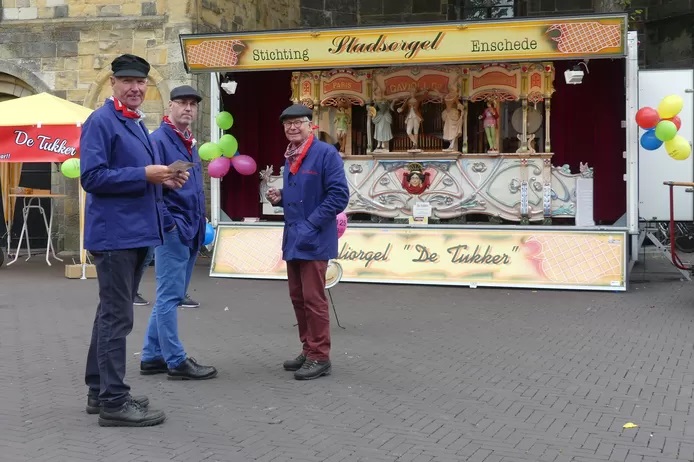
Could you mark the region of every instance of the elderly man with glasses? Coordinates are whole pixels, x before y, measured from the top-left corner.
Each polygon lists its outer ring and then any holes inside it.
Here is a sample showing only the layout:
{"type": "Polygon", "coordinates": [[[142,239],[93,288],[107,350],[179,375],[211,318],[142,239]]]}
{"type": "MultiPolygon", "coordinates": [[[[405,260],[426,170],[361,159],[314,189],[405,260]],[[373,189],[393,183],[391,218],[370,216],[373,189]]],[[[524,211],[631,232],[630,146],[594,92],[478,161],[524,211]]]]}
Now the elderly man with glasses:
{"type": "Polygon", "coordinates": [[[330,350],[331,345],[329,307],[324,287],[328,260],[337,256],[338,246],[336,216],[348,206],[349,190],[344,172],[342,159],[334,147],[315,138],[312,132],[311,109],[301,104],[295,104],[286,109],[280,117],[289,144],[285,153],[284,184],[282,191],[271,187],[266,196],[271,203],[283,207],[285,221],[282,248],[287,267],[289,291],[297,321],[302,350],[296,358],[283,362],[284,370],[293,371],[296,380],[314,379],[331,373],[330,350]]]}
{"type": "Polygon", "coordinates": [[[193,87],[185,85],[173,89],[170,94],[169,115],[165,116],[159,128],[152,133],[151,137],[164,161],[175,169],[190,172],[189,180],[181,189],[167,190],[164,195],[163,220],[164,235],[163,244],[155,249],[156,299],[146,332],[141,355],[140,373],[144,375],[167,373],[169,380],[198,380],[214,378],[218,373],[214,367],[201,365],[187,355],[179,338],[177,318],[177,309],[187,290],[198,253],[203,244],[206,225],[203,174],[195,140],[190,130],[191,125],[197,116],[198,106],[202,98],[193,87]]]}

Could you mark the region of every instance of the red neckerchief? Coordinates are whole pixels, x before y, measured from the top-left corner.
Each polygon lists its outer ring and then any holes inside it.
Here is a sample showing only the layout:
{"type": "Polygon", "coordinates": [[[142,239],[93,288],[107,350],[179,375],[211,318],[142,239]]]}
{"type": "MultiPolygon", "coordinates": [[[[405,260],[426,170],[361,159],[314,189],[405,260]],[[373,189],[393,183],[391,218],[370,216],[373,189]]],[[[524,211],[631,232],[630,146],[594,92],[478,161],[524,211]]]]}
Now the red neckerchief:
{"type": "Polygon", "coordinates": [[[112,96],[110,98],[113,102],[115,109],[119,112],[121,112],[124,117],[131,119],[141,119],[142,115],[140,112],[132,110],[128,108],[124,105],[116,98],[112,96]]]}
{"type": "Polygon", "coordinates": [[[312,143],[314,138],[313,133],[300,146],[293,150],[290,143],[287,149],[285,156],[289,160],[291,164],[290,168],[290,172],[295,175],[298,171],[312,143]],[[297,156],[296,152],[300,150],[297,156]],[[294,160],[291,159],[295,156],[294,160]]]}
{"type": "Polygon", "coordinates": [[[181,132],[170,120],[168,116],[163,116],[163,122],[167,125],[176,133],[183,143],[187,149],[190,155],[192,152],[192,148],[195,144],[195,140],[188,128],[185,132],[181,132]]]}

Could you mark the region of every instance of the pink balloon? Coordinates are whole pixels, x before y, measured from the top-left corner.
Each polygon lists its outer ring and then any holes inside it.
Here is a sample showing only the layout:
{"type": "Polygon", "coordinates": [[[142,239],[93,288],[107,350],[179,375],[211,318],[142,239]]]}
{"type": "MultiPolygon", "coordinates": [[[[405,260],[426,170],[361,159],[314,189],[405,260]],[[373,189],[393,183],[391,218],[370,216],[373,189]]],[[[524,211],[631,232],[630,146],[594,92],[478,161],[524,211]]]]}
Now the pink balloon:
{"type": "Polygon", "coordinates": [[[338,240],[344,234],[347,228],[348,220],[347,215],[344,213],[346,212],[342,212],[336,216],[337,228],[338,240]]]}
{"type": "Polygon", "coordinates": [[[251,175],[256,172],[257,166],[255,161],[251,156],[240,154],[238,154],[231,158],[231,163],[238,172],[243,175],[251,175]]]}
{"type": "Polygon", "coordinates": [[[217,178],[221,178],[225,176],[228,172],[231,166],[231,159],[224,157],[219,157],[211,161],[208,166],[208,172],[210,177],[217,178]]]}

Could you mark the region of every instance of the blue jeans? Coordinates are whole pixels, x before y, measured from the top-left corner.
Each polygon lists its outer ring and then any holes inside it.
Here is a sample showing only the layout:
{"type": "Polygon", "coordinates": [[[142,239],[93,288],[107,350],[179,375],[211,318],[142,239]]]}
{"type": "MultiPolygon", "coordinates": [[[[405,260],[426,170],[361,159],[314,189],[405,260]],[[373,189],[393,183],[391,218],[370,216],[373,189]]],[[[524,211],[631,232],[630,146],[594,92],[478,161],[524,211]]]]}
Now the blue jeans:
{"type": "Polygon", "coordinates": [[[186,354],[178,333],[177,313],[178,305],[184,297],[191,278],[198,252],[182,243],[177,228],[169,232],[165,232],[163,245],[155,248],[156,298],[149,321],[144,340],[141,356],[141,361],[151,361],[163,358],[169,368],[174,368],[180,365],[186,358],[186,354]]]}

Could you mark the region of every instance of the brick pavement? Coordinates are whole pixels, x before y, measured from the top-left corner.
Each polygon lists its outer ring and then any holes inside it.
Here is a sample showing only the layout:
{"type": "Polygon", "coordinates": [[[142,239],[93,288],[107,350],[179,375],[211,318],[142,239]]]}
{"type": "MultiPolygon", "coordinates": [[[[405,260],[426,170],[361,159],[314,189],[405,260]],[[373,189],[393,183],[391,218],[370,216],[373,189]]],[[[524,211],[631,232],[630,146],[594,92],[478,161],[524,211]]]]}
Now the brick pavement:
{"type": "MultiPolygon", "coordinates": [[[[593,461],[656,462],[694,460],[694,417],[690,417],[694,387],[693,346],[694,288],[652,255],[634,274],[630,293],[609,293],[340,284],[332,291],[344,329],[333,328],[333,376],[309,382],[296,382],[279,364],[299,351],[284,281],[210,280],[203,265],[197,268],[191,292],[204,306],[179,312],[183,340],[190,355],[221,370],[218,378],[200,383],[174,382],[137,375],[138,353],[149,308],[136,308],[136,326],[129,340],[128,380],[136,394],[148,394],[153,406],[168,411],[166,424],[146,429],[102,428],[83,410],[86,393],[82,375],[96,300],[96,282],[64,279],[62,265],[49,269],[38,260],[0,269],[0,351],[4,370],[0,376],[0,461],[137,461],[332,462],[369,461],[428,462],[593,461]],[[636,422],[638,429],[622,429],[625,422],[636,422]]],[[[151,270],[142,291],[149,297],[154,292],[151,270]]]]}

